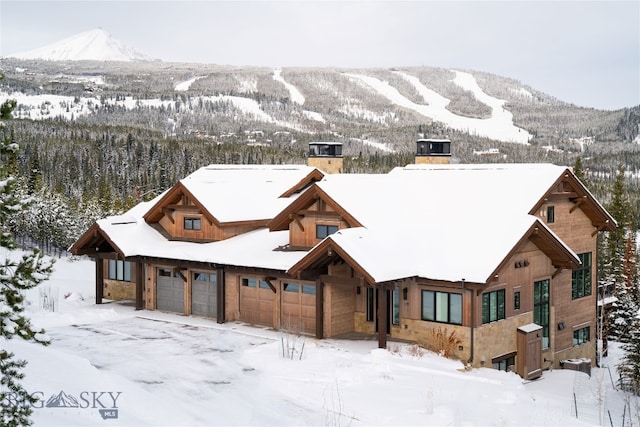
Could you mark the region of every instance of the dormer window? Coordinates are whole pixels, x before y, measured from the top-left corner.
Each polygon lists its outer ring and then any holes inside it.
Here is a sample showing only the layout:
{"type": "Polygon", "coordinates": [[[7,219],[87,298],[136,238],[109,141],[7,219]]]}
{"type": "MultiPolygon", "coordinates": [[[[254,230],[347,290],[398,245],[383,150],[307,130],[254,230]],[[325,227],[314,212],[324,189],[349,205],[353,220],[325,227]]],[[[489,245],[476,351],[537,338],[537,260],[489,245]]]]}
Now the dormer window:
{"type": "Polygon", "coordinates": [[[338,231],[339,227],[336,225],[316,224],[316,237],[319,239],[323,239],[328,236],[338,231]]]}
{"type": "Polygon", "coordinates": [[[185,217],[184,220],[184,230],[201,230],[201,218],[185,217]]]}
{"type": "Polygon", "coordinates": [[[554,206],[548,206],[547,209],[547,223],[554,223],[555,221],[555,211],[554,206]]]}

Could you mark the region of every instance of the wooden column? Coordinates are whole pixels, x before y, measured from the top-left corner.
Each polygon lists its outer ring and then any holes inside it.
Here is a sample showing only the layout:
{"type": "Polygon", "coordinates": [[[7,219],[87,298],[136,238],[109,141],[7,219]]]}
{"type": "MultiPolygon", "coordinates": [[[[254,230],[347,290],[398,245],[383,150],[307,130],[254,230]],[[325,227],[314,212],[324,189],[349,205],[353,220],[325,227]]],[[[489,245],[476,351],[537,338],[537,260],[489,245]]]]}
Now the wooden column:
{"type": "Polygon", "coordinates": [[[135,287],[136,285],[135,302],[135,309],[140,310],[144,309],[144,263],[140,262],[136,262],[136,280],[135,287]]]}
{"type": "Polygon", "coordinates": [[[323,326],[324,316],[324,283],[320,280],[316,280],[316,338],[322,339],[324,334],[323,326]]]}
{"type": "Polygon", "coordinates": [[[95,297],[96,304],[102,304],[102,302],[104,291],[103,287],[104,285],[104,265],[103,258],[99,257],[94,257],[95,265],[95,281],[96,293],[95,297]]]}
{"type": "Polygon", "coordinates": [[[220,324],[225,322],[225,286],[226,288],[225,279],[225,274],[223,268],[218,268],[216,271],[216,298],[217,302],[216,313],[216,321],[220,324]]]}
{"type": "Polygon", "coordinates": [[[377,309],[378,331],[378,344],[379,348],[386,348],[387,338],[387,333],[388,313],[387,309],[388,301],[387,291],[384,286],[377,286],[377,309]]]}

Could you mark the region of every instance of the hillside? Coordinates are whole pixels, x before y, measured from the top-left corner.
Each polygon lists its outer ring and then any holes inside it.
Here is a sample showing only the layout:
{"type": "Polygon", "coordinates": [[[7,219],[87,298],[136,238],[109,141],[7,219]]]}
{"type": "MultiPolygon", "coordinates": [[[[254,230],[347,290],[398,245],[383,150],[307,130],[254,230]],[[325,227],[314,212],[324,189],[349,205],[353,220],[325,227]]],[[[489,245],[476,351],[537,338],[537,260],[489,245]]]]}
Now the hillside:
{"type": "MultiPolygon", "coordinates": [[[[344,144],[345,172],[382,172],[412,162],[417,137],[449,137],[452,141],[453,161],[467,163],[504,162],[546,162],[572,166],[579,155],[592,178],[592,192],[606,204],[609,199],[608,185],[622,164],[628,173],[627,188],[636,217],[640,217],[640,146],[638,137],[640,106],[613,112],[584,108],[563,102],[512,79],[476,71],[421,67],[382,69],[290,68],[282,69],[141,61],[56,61],[3,58],[0,62],[4,78],[0,83],[0,104],[8,99],[18,100],[11,131],[23,150],[18,167],[28,183],[27,193],[43,187],[72,200],[63,207],[81,210],[70,216],[84,219],[76,227],[62,226],[54,246],[65,247],[94,219],[131,205],[137,200],[153,196],[201,166],[212,163],[305,163],[307,144],[312,141],[340,141],[344,144]],[[87,208],[97,204],[101,209],[87,208]]],[[[42,235],[51,235],[51,229],[43,224],[42,235]]],[[[50,200],[41,206],[58,205],[50,200]]]]}
{"type": "Polygon", "coordinates": [[[335,140],[366,140],[384,144],[393,150],[409,150],[419,126],[427,136],[458,133],[495,141],[579,149],[581,137],[598,142],[633,140],[638,132],[621,133],[616,131],[625,111],[602,111],[566,104],[515,80],[479,72],[436,68],[360,69],[292,68],[278,69],[150,62],[119,62],[22,60],[5,58],[1,62],[5,78],[0,89],[0,101],[10,97],[18,100],[17,118],[73,120],[85,124],[114,124],[153,128],[167,137],[196,136],[218,142],[231,138],[241,142],[269,143],[276,132],[291,132],[306,135],[311,139],[328,138],[335,140]],[[403,133],[411,129],[410,138],[403,133]]]}

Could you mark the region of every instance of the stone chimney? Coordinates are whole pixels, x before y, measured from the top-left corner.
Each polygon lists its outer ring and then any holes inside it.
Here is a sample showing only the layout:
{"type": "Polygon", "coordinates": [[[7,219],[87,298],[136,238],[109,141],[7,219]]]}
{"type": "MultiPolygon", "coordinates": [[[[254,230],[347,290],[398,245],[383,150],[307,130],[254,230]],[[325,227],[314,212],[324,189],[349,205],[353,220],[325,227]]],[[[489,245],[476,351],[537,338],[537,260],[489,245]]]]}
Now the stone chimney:
{"type": "Polygon", "coordinates": [[[419,139],[417,142],[417,148],[415,160],[415,164],[449,164],[451,157],[451,141],[448,139],[433,139],[419,139]]]}
{"type": "Polygon", "coordinates": [[[315,167],[329,174],[342,173],[343,171],[342,143],[336,142],[309,142],[308,162],[308,166],[315,167]]]}

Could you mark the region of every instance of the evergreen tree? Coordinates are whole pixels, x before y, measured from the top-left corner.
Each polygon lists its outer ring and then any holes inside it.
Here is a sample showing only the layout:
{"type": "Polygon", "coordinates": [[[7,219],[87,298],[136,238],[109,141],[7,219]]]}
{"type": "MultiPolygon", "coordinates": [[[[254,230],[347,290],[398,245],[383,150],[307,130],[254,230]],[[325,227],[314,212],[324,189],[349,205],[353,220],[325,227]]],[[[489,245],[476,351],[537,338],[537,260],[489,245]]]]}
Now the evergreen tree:
{"type": "Polygon", "coordinates": [[[636,395],[640,395],[640,323],[636,318],[629,334],[629,341],[622,346],[625,353],[618,366],[618,371],[620,378],[620,385],[622,389],[633,393],[636,395]]]}
{"type": "MultiPolygon", "coordinates": [[[[34,330],[24,312],[24,291],[31,289],[48,278],[52,270],[52,263],[46,260],[38,250],[34,250],[29,254],[25,254],[18,260],[10,255],[0,263],[0,425],[10,427],[31,425],[32,404],[37,400],[30,395],[20,382],[24,377],[22,370],[28,363],[24,360],[16,359],[14,354],[6,350],[4,343],[16,337],[47,345],[48,341],[43,330],[38,331],[34,330]]],[[[15,191],[16,179],[8,173],[18,152],[18,146],[7,133],[4,123],[0,123],[0,154],[2,162],[0,166],[0,246],[8,250],[15,249],[17,245],[13,236],[9,231],[10,219],[21,212],[27,202],[18,198],[15,191]]]]}
{"type": "Polygon", "coordinates": [[[625,239],[630,230],[631,208],[625,188],[624,180],[625,172],[624,167],[620,167],[611,192],[611,201],[606,208],[617,222],[617,228],[607,234],[606,238],[601,241],[599,266],[599,289],[605,291],[603,296],[612,295],[616,299],[605,315],[608,319],[608,329],[603,335],[622,341],[626,341],[630,332],[631,324],[638,311],[637,300],[633,290],[629,288],[625,282],[623,273],[625,262],[625,239]]]}
{"type": "Polygon", "coordinates": [[[575,161],[573,168],[573,171],[576,176],[582,183],[584,185],[588,188],[589,185],[583,165],[581,156],[578,156],[575,161]]]}

